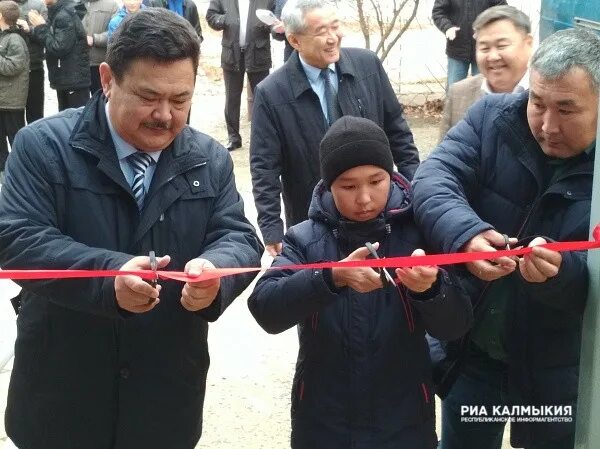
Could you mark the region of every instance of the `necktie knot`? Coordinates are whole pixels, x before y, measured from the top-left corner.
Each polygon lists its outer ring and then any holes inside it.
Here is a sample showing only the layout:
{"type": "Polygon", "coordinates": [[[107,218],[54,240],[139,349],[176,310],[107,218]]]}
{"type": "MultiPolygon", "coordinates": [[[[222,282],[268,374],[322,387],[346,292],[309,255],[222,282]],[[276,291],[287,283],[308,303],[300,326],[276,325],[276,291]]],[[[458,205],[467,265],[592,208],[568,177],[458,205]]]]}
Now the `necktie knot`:
{"type": "Polygon", "coordinates": [[[146,190],[144,181],[146,172],[148,168],[153,162],[152,156],[144,152],[138,151],[128,156],[128,161],[132,168],[134,173],[134,176],[132,184],[132,191],[139,209],[141,210],[143,207],[146,190]]]}

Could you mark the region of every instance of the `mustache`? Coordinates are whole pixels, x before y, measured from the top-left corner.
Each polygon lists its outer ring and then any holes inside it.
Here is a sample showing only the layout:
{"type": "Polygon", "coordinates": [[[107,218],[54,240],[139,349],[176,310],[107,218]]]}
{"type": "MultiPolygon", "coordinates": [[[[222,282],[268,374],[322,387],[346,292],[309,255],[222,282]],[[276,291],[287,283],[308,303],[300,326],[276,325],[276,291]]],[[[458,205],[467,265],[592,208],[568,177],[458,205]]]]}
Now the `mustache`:
{"type": "Polygon", "coordinates": [[[142,126],[153,129],[162,129],[167,130],[171,128],[171,126],[170,122],[155,121],[152,121],[148,122],[144,122],[142,126]]]}

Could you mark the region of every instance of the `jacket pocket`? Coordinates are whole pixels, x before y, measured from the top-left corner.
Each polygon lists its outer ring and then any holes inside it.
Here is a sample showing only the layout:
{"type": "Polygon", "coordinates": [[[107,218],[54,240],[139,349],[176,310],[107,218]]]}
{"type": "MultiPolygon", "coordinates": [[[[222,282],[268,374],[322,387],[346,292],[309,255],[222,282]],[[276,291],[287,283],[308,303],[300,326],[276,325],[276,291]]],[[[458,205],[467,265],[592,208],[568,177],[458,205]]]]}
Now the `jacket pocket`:
{"type": "Polygon", "coordinates": [[[221,64],[224,66],[235,66],[234,44],[232,43],[222,43],[221,64]]]}
{"type": "Polygon", "coordinates": [[[253,65],[257,68],[267,68],[271,66],[271,55],[269,42],[268,38],[264,40],[256,40],[254,48],[254,58],[253,65]]]}

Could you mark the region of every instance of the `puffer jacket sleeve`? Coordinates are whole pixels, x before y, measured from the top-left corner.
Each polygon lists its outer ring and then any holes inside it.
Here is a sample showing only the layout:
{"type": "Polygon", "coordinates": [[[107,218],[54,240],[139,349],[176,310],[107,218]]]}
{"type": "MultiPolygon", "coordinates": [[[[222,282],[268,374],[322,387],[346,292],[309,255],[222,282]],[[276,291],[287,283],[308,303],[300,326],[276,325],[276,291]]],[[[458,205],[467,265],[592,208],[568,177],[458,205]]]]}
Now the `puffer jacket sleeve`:
{"type": "Polygon", "coordinates": [[[71,53],[77,41],[77,29],[72,16],[65,12],[60,11],[56,16],[51,26],[47,26],[45,34],[45,48],[48,53],[58,58],[63,57],[71,53]]]}
{"type": "Polygon", "coordinates": [[[203,37],[201,25],[198,10],[196,5],[193,0],[185,1],[185,9],[186,7],[185,15],[187,19],[195,30],[197,34],[199,39],[199,43],[203,43],[203,37]]]}
{"type": "Polygon", "coordinates": [[[485,97],[473,105],[467,112],[466,117],[448,132],[445,138],[420,166],[416,173],[413,185],[414,195],[413,203],[416,222],[420,228],[426,241],[437,251],[448,252],[455,252],[461,249],[470,239],[493,226],[481,220],[470,205],[470,200],[479,188],[481,174],[482,130],[486,126],[491,127],[492,118],[487,116],[487,101],[485,97]]]}
{"type": "Polygon", "coordinates": [[[281,151],[282,145],[274,123],[275,119],[267,101],[263,86],[259,85],[255,90],[252,125],[251,129],[250,162],[254,199],[258,214],[258,223],[265,244],[281,243],[284,233],[283,221],[281,219],[281,202],[280,198],[282,189],[280,178],[283,163],[281,151]]]}
{"type": "Polygon", "coordinates": [[[563,311],[568,314],[578,316],[582,316],[587,301],[588,285],[589,277],[587,265],[587,252],[583,251],[562,252],[562,261],[557,275],[542,283],[531,283],[522,278],[519,272],[519,277],[528,295],[531,300],[543,303],[547,307],[563,311]]]}
{"type": "MultiPolygon", "coordinates": [[[[95,270],[118,269],[134,256],[123,253],[86,246],[61,233],[58,226],[59,218],[56,208],[56,200],[50,180],[50,173],[57,164],[45,149],[44,142],[33,127],[26,127],[17,132],[6,169],[6,177],[0,197],[0,266],[4,269],[78,269],[95,270]]],[[[84,279],[56,279],[40,281],[18,281],[23,288],[64,307],[88,313],[114,317],[119,317],[114,289],[114,278],[88,278],[84,279]]]]}
{"type": "MultiPolygon", "coordinates": [[[[218,146],[212,153],[216,155],[216,162],[220,167],[218,179],[212,181],[218,183],[217,190],[218,194],[212,210],[210,212],[210,219],[205,237],[204,250],[199,257],[211,261],[217,268],[260,267],[260,258],[264,249],[254,229],[245,216],[243,201],[236,187],[233,170],[233,161],[225,148],[218,146]]],[[[252,281],[256,276],[256,272],[221,278],[220,290],[214,302],[206,309],[198,313],[210,321],[215,321],[231,303],[252,281]]]]}
{"type": "Polygon", "coordinates": [[[375,57],[381,83],[384,114],[384,129],[389,140],[392,153],[398,172],[411,181],[420,162],[418,151],[414,143],[413,135],[404,117],[402,108],[392,87],[388,77],[379,59],[375,57]]]}
{"type": "Polygon", "coordinates": [[[411,300],[412,306],[418,311],[428,333],[435,338],[442,340],[454,340],[463,336],[471,327],[473,320],[471,301],[465,291],[461,288],[460,283],[453,275],[453,273],[440,269],[437,282],[432,288],[432,292],[426,292],[419,294],[408,291],[407,295],[411,300]]]}
{"type": "Polygon", "coordinates": [[[8,36],[5,53],[0,53],[0,75],[12,77],[24,71],[29,69],[29,65],[28,50],[26,46],[25,41],[16,34],[8,36]]]}
{"type": "MultiPolygon", "coordinates": [[[[309,269],[295,270],[276,269],[268,271],[259,279],[248,301],[248,306],[252,314],[260,326],[269,333],[274,334],[282,332],[294,326],[339,297],[337,292],[333,290],[326,278],[325,270],[313,270],[309,269]]],[[[272,267],[306,263],[304,249],[296,235],[296,229],[307,223],[305,222],[295,227],[290,228],[284,239],[282,254],[275,258],[272,267]]]]}
{"type": "Polygon", "coordinates": [[[224,30],[226,26],[226,15],[221,0],[211,0],[208,8],[206,14],[206,19],[209,26],[213,29],[219,31],[224,30]]]}

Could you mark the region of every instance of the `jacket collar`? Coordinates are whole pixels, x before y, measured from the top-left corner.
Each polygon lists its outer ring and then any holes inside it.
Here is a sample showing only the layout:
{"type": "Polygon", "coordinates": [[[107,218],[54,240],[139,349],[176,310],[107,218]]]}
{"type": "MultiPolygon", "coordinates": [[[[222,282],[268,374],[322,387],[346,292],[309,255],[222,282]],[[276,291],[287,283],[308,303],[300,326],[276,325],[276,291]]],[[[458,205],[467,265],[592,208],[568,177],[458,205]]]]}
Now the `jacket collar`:
{"type": "MultiPolygon", "coordinates": [[[[108,122],[105,111],[106,97],[99,91],[92,98],[85,107],[70,137],[70,144],[78,150],[86,152],[98,159],[98,168],[125,190],[130,191],[130,187],[126,181],[120,167],[114,143],[110,133],[108,122]]],[[[160,157],[149,194],[174,177],[186,171],[191,167],[200,164],[205,163],[210,159],[206,149],[198,145],[197,140],[193,138],[191,129],[186,126],[167,149],[163,151],[160,157]]]]}
{"type": "MultiPolygon", "coordinates": [[[[284,69],[287,73],[290,81],[294,97],[297,98],[301,96],[305,91],[312,89],[309,81],[301,63],[298,52],[293,52],[289,59],[284,65],[284,69]]],[[[336,64],[336,68],[339,78],[350,77],[356,77],[356,69],[346,50],[342,48],[340,50],[340,58],[336,64]]]]}
{"type": "MultiPolygon", "coordinates": [[[[504,94],[506,100],[501,104],[498,116],[493,122],[509,140],[511,149],[514,153],[516,158],[532,173],[538,184],[538,188],[540,192],[544,189],[544,184],[539,165],[545,163],[541,148],[535,139],[529,127],[527,119],[527,109],[529,90],[518,94],[504,94]]],[[[593,173],[594,159],[594,151],[590,151],[586,158],[582,158],[581,163],[576,164],[564,173],[560,179],[564,179],[575,174],[591,175],[593,173]]]]}

